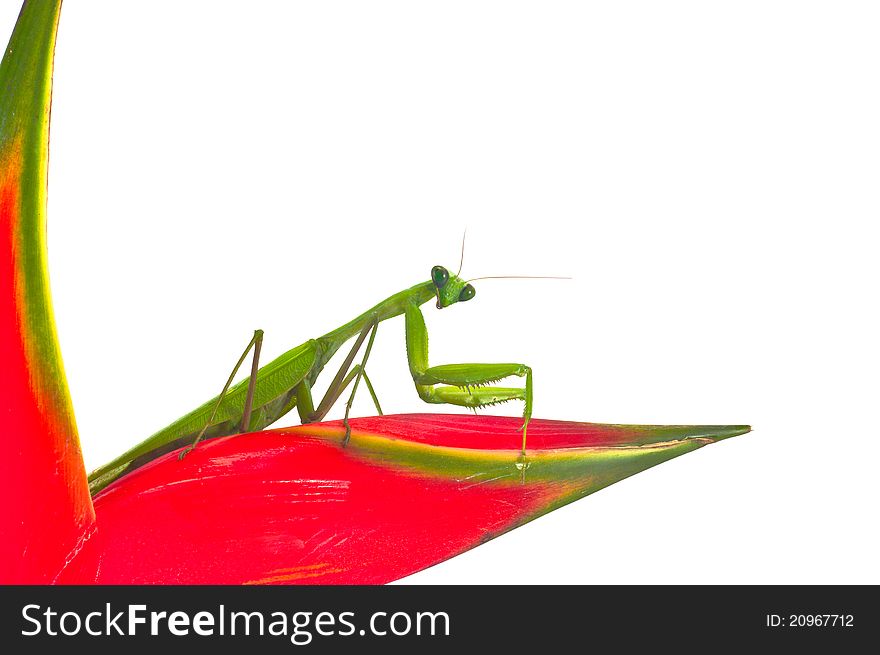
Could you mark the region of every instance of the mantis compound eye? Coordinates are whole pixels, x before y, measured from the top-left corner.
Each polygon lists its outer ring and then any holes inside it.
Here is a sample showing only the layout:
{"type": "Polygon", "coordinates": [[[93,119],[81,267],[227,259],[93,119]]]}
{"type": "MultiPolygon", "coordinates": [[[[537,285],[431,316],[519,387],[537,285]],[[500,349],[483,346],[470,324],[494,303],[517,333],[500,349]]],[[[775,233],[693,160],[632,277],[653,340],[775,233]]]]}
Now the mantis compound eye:
{"type": "Polygon", "coordinates": [[[473,286],[468,284],[464,287],[463,287],[459,295],[459,301],[464,302],[474,298],[475,294],[475,290],[473,286]]]}
{"type": "Polygon", "coordinates": [[[448,270],[441,266],[436,266],[432,269],[431,278],[435,286],[439,289],[443,287],[448,282],[449,276],[448,270]]]}

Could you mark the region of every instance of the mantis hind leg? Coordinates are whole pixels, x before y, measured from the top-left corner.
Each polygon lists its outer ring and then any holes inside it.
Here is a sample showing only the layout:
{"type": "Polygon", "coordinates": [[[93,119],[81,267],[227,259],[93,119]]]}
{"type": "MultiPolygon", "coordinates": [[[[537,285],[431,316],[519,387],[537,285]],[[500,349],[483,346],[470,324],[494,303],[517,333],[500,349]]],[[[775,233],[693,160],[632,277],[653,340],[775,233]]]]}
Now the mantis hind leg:
{"type": "Polygon", "coordinates": [[[478,363],[441,365],[432,367],[428,366],[427,332],[421,312],[416,304],[408,307],[405,314],[406,322],[407,355],[412,376],[419,395],[425,402],[451,404],[475,409],[520,399],[524,404],[522,431],[521,458],[526,458],[527,428],[532,414],[533,398],[532,369],[526,365],[517,363],[487,364],[478,363]],[[525,377],[524,388],[489,387],[487,386],[511,376],[525,377]]]}
{"type": "Polygon", "coordinates": [[[239,432],[247,431],[249,425],[252,412],[254,393],[257,375],[259,368],[259,359],[263,337],[263,330],[257,329],[252,338],[238,360],[218,397],[211,415],[191,445],[180,453],[178,459],[182,459],[196,447],[215,418],[216,414],[224,399],[235,376],[252,348],[254,349],[252,365],[242,419],[239,428],[239,432]]]}

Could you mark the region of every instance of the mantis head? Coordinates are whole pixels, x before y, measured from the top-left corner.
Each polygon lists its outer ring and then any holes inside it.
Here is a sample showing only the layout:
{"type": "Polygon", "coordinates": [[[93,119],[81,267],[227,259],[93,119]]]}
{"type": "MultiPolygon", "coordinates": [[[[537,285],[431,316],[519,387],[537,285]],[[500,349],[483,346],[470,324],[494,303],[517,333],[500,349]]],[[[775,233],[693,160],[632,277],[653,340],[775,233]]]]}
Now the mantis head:
{"type": "Polygon", "coordinates": [[[437,300],[436,305],[438,309],[442,309],[458,302],[464,302],[472,299],[475,295],[475,289],[471,284],[461,278],[456,274],[452,276],[445,267],[439,266],[434,266],[431,272],[431,279],[435,288],[437,300]]]}
{"type": "Polygon", "coordinates": [[[469,283],[476,280],[495,279],[571,279],[566,277],[546,276],[522,276],[518,275],[486,276],[465,280],[459,277],[463,266],[465,239],[463,235],[461,251],[461,259],[458,272],[452,276],[444,266],[433,266],[431,273],[431,281],[434,287],[437,299],[436,308],[442,309],[458,302],[464,302],[474,298],[476,293],[474,287],[469,283]]]}

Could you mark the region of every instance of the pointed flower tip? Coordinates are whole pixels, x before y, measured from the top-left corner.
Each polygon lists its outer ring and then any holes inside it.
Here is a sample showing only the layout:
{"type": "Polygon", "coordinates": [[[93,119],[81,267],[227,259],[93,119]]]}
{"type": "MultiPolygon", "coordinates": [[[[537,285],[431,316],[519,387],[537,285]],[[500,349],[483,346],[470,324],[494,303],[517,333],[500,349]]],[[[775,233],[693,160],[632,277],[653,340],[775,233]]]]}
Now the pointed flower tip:
{"type": "Polygon", "coordinates": [[[727,425],[723,426],[706,426],[706,434],[702,436],[712,439],[713,442],[716,442],[751,432],[753,428],[749,425],[727,425]]]}

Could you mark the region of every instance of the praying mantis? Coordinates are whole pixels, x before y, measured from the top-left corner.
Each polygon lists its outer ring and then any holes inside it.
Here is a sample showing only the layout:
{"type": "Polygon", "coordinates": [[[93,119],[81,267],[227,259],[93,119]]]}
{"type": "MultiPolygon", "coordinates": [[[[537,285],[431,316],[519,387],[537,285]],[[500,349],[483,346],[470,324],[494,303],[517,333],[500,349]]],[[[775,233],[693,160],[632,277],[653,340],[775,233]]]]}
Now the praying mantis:
{"type": "Polygon", "coordinates": [[[359,384],[363,379],[379,415],[382,411],[366,369],[379,323],[403,315],[405,319],[406,351],[410,372],[419,397],[427,403],[449,404],[476,409],[516,400],[524,402],[520,466],[526,466],[527,427],[532,414],[533,398],[532,368],[522,363],[465,363],[430,366],[428,359],[428,334],[420,306],[435,298],[438,310],[473,299],[476,292],[470,282],[495,276],[463,280],[458,273],[452,275],[444,266],[433,266],[429,280],[392,295],[337,329],[297,346],[260,368],[258,363],[263,337],[263,331],[258,329],[239,359],[220,394],[91,473],[88,478],[91,495],[95,494],[115,480],[164,454],[190,444],[179,456],[184,457],[202,440],[264,429],[295,408],[303,425],[322,420],[350,384],[354,383],[345,408],[343,445],[347,445],[350,436],[349,415],[359,384]],[[316,408],[311,388],[333,355],[352,337],[355,342],[316,408]],[[231,383],[252,348],[254,352],[250,377],[235,385],[231,383]],[[525,378],[524,387],[499,387],[490,385],[512,376],[525,378]],[[366,340],[367,344],[359,364],[351,365],[366,340]]]}

